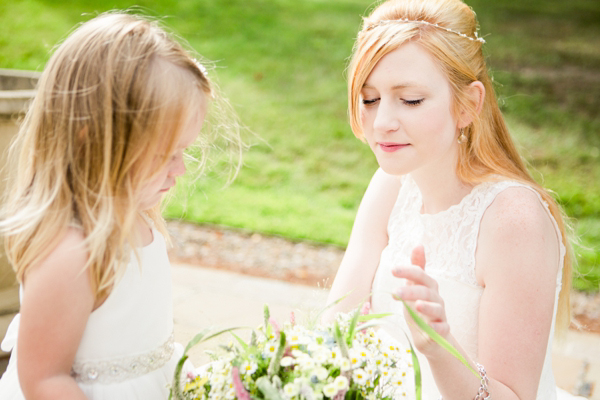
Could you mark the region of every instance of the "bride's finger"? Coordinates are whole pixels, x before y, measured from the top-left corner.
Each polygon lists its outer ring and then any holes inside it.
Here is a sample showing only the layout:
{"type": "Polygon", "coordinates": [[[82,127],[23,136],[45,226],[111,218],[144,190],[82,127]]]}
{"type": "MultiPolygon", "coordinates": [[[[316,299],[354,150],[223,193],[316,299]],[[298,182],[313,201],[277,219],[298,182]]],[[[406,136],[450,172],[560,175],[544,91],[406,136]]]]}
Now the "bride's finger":
{"type": "Polygon", "coordinates": [[[438,322],[444,322],[446,319],[445,310],[443,304],[435,302],[428,302],[420,300],[416,301],[414,306],[416,311],[418,311],[421,315],[425,316],[428,320],[438,322]]]}
{"type": "Polygon", "coordinates": [[[445,337],[449,334],[450,330],[450,325],[446,322],[437,322],[429,324],[432,329],[442,336],[445,337]]]}
{"type": "Polygon", "coordinates": [[[415,301],[420,300],[430,302],[441,302],[441,298],[437,294],[426,287],[421,285],[413,285],[411,286],[407,286],[397,289],[393,296],[397,300],[411,301],[415,301]]]}
{"type": "Polygon", "coordinates": [[[392,269],[392,273],[395,277],[399,278],[403,278],[412,284],[416,284],[426,286],[436,291],[438,288],[437,281],[431,277],[424,271],[420,267],[416,266],[404,266],[402,267],[397,267],[392,269]]]}
{"type": "Polygon", "coordinates": [[[426,261],[424,247],[423,245],[418,245],[412,250],[411,257],[411,263],[418,266],[422,269],[424,270],[425,268],[426,261]]]}

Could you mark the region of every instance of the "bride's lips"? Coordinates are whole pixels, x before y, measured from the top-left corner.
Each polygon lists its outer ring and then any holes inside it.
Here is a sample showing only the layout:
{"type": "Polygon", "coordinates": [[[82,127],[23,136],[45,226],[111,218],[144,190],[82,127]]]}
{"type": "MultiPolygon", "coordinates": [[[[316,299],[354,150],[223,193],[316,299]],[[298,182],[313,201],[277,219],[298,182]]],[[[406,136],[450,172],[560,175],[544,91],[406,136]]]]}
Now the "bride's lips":
{"type": "Polygon", "coordinates": [[[378,142],[378,146],[385,152],[393,152],[401,149],[410,145],[411,144],[405,143],[384,142],[378,142]]]}

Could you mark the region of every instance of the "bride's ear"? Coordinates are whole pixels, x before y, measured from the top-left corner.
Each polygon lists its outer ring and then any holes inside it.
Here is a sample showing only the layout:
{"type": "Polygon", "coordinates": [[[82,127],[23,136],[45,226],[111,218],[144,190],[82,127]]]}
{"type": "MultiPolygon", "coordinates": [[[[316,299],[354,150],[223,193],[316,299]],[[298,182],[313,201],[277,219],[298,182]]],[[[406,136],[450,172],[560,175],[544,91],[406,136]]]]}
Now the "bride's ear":
{"type": "Polygon", "coordinates": [[[468,87],[466,91],[468,96],[467,99],[472,107],[471,109],[475,111],[472,115],[469,110],[463,109],[460,114],[459,124],[458,127],[461,128],[467,127],[473,120],[481,111],[483,107],[485,96],[485,88],[483,84],[479,81],[473,81],[468,87]]]}

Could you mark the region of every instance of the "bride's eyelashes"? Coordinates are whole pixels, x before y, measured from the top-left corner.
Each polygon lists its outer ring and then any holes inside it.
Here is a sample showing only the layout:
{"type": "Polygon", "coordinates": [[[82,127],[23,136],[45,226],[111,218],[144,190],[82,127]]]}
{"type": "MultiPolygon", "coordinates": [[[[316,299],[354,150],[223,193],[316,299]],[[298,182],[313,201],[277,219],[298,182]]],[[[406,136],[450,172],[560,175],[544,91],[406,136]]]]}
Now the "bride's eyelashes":
{"type": "MultiPolygon", "coordinates": [[[[422,99],[410,100],[404,99],[400,99],[405,105],[410,106],[416,106],[421,104],[424,100],[424,98],[420,98],[422,99]]],[[[362,101],[363,105],[368,106],[370,106],[375,104],[381,99],[379,98],[375,98],[373,99],[363,99],[362,101]]]]}
{"type": "Polygon", "coordinates": [[[424,98],[420,98],[422,99],[412,100],[402,100],[405,104],[411,106],[415,106],[419,105],[423,102],[424,98]]]}
{"type": "Polygon", "coordinates": [[[380,98],[376,98],[374,99],[363,99],[363,105],[367,106],[375,104],[379,99],[380,98]]]}

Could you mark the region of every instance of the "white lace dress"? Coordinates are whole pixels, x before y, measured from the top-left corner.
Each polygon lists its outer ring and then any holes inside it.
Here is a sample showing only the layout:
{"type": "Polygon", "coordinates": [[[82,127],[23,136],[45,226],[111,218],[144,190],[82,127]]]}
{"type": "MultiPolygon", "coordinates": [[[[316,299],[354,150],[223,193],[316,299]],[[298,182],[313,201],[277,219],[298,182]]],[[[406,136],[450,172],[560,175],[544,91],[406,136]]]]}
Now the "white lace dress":
{"type": "MultiPolygon", "coordinates": [[[[167,385],[171,384],[175,366],[184,349],[173,341],[173,319],[170,264],[167,255],[165,241],[162,235],[153,228],[154,242],[138,250],[141,263],[141,268],[133,254],[123,276],[105,302],[97,309],[91,313],[72,368],[72,375],[88,398],[96,400],[165,400],[168,396],[167,385]]],[[[2,343],[2,350],[12,352],[8,368],[0,380],[0,399],[5,400],[24,400],[19,385],[16,366],[17,340],[19,321],[18,314],[11,324],[2,343]]]]}
{"type": "MultiPolygon", "coordinates": [[[[483,288],[477,283],[475,273],[475,252],[481,219],[485,211],[499,193],[510,187],[525,187],[537,193],[532,188],[513,181],[490,182],[478,185],[459,203],[442,212],[435,214],[421,214],[422,200],[418,186],[408,174],[403,179],[401,188],[388,223],[389,243],[382,253],[379,265],[372,286],[372,313],[393,312],[382,329],[382,335],[406,344],[404,333],[411,334],[404,318],[402,303],[393,300],[391,295],[398,287],[400,281],[392,276],[391,269],[397,265],[410,264],[410,255],[413,248],[421,242],[425,248],[428,274],[437,280],[440,294],[444,300],[447,317],[454,337],[473,360],[478,360],[478,311],[483,288]]],[[[576,398],[560,390],[558,398],[551,365],[551,341],[549,341],[537,395],[537,400],[548,400],[576,398]]],[[[440,397],[426,358],[419,354],[419,360],[422,370],[423,400],[436,400],[440,397]]],[[[561,241],[560,248],[560,269],[556,281],[556,300],[560,289],[565,247],[561,241]]],[[[407,393],[413,393],[414,378],[409,376],[407,393]]],[[[554,331],[554,316],[550,336],[554,331]]],[[[547,207],[538,194],[541,203],[547,207]]]]}

